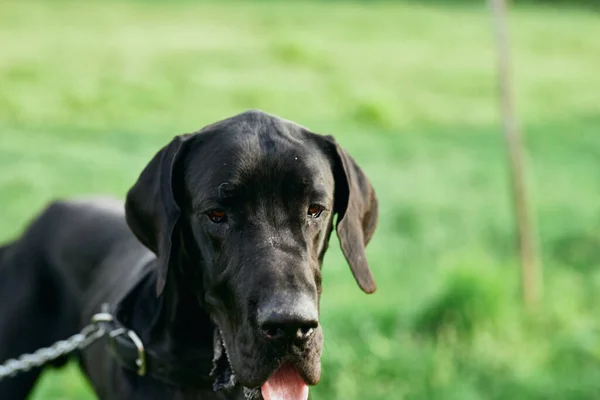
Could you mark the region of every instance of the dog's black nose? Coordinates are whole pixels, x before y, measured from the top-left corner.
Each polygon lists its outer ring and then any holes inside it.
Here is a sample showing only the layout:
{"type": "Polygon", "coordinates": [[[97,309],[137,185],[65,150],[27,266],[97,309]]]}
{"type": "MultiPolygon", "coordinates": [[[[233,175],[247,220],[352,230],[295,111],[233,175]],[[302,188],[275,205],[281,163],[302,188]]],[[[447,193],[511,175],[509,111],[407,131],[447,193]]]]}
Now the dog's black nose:
{"type": "Polygon", "coordinates": [[[277,340],[285,339],[291,341],[302,341],[307,340],[318,326],[318,322],[316,319],[306,318],[296,315],[290,315],[275,313],[264,321],[260,326],[264,334],[268,339],[277,340]]]}
{"type": "Polygon", "coordinates": [[[258,323],[259,327],[267,339],[272,340],[283,340],[300,343],[307,340],[318,326],[318,315],[316,307],[312,302],[305,298],[298,298],[290,297],[283,301],[275,299],[271,299],[264,307],[260,307],[258,311],[258,323]]]}

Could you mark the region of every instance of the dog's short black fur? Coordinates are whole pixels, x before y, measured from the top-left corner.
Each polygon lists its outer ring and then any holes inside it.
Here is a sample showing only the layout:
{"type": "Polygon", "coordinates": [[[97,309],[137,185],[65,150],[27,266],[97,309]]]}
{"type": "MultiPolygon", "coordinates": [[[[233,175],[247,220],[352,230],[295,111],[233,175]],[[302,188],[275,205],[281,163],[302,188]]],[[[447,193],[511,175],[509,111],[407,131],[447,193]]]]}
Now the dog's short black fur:
{"type": "MultiPolygon", "coordinates": [[[[168,384],[149,376],[142,377],[117,363],[101,340],[76,356],[99,399],[244,399],[243,387],[254,393],[283,363],[295,369],[309,386],[320,380],[320,361],[323,337],[319,321],[322,262],[337,213],[336,228],[343,252],[360,287],[369,294],[376,288],[365,257],[365,247],[374,232],[377,220],[377,201],[369,180],[351,157],[329,136],[317,135],[300,126],[259,111],[249,111],[208,126],[198,132],[177,137],[154,156],[128,194],[125,205],[113,200],[55,201],[36,218],[19,239],[0,248],[0,361],[35,350],[78,332],[105,303],[114,305],[133,289],[127,298],[128,318],[124,323],[139,334],[146,347],[168,361],[192,360],[197,364],[198,385],[168,384]],[[216,367],[235,374],[234,388],[215,391],[207,384],[213,364],[215,327],[229,358],[216,367]]],[[[0,398],[6,400],[25,399],[41,372],[39,368],[0,383],[0,398]]],[[[67,359],[58,359],[53,365],[63,365],[67,359]]]]}

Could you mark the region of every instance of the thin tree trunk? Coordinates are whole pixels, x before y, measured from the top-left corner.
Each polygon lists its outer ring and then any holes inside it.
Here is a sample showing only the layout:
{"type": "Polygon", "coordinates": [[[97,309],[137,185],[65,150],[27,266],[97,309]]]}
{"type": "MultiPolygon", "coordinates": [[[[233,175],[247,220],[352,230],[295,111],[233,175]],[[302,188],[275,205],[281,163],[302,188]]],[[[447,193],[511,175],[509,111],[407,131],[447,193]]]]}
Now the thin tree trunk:
{"type": "Polygon", "coordinates": [[[512,83],[507,17],[507,8],[505,0],[490,0],[493,17],[497,52],[500,103],[503,121],[504,135],[507,145],[509,159],[519,247],[522,272],[522,292],[525,305],[530,311],[539,301],[542,294],[542,282],[541,265],[537,249],[537,236],[535,227],[534,216],[530,211],[526,180],[524,153],[520,130],[517,122],[512,83]]]}

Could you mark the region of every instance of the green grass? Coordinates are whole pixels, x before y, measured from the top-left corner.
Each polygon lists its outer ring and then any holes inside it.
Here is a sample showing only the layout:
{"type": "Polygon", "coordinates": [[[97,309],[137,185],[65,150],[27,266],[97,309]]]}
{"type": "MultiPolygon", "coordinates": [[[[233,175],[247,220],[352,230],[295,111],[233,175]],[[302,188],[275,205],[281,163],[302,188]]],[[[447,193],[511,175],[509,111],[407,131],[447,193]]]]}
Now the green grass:
{"type": "MultiPolygon", "coordinates": [[[[496,103],[495,61],[489,16],[484,5],[420,5],[416,2],[164,2],[158,1],[52,2],[5,0],[0,7],[0,240],[15,237],[39,208],[52,199],[99,192],[122,197],[154,152],[174,136],[249,108],[260,108],[337,137],[371,176],[381,202],[380,226],[367,252],[380,289],[368,297],[357,288],[336,245],[326,257],[322,310],[326,337],[323,380],[312,392],[315,399],[593,399],[600,393],[600,200],[600,89],[600,15],[572,8],[518,7],[511,15],[517,102],[529,149],[532,188],[539,225],[544,266],[545,299],[539,310],[530,316],[521,311],[508,177],[496,103]]],[[[94,398],[74,366],[64,371],[45,374],[33,397],[37,400],[94,398]]]]}

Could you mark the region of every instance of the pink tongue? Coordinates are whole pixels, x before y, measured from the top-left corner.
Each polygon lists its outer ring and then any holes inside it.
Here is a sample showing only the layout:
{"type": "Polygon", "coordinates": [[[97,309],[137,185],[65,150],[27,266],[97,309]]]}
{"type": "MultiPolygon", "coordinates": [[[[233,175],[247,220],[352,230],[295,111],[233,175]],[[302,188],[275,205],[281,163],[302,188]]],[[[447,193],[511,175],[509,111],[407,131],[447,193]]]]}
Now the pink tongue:
{"type": "Polygon", "coordinates": [[[295,368],[287,366],[282,366],[261,388],[261,390],[264,400],[307,400],[309,391],[308,387],[295,368]]]}

